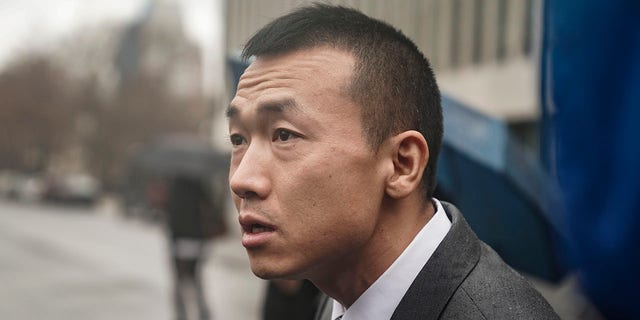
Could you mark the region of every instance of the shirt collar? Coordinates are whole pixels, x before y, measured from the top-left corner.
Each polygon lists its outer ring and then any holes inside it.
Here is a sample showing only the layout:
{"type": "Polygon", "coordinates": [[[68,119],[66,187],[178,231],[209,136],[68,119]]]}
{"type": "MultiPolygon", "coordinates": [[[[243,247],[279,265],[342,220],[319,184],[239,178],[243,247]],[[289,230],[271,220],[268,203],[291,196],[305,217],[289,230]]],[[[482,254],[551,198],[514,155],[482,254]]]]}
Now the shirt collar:
{"type": "Polygon", "coordinates": [[[344,315],[342,320],[365,320],[390,319],[397,306],[420,271],[449,231],[451,224],[441,203],[435,197],[433,201],[436,205],[436,213],[421,230],[407,247],[386,271],[347,309],[337,301],[333,300],[332,320],[344,315]]]}

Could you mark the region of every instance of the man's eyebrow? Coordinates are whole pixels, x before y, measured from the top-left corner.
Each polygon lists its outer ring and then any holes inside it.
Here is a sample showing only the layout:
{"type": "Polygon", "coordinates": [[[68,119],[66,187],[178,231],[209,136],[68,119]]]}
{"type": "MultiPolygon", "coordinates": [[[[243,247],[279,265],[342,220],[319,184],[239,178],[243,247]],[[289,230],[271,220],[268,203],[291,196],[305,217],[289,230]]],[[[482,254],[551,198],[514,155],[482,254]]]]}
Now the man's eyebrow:
{"type": "MultiPolygon", "coordinates": [[[[298,105],[294,99],[286,98],[286,99],[270,101],[258,106],[258,114],[269,113],[282,113],[288,110],[299,110],[298,105]]],[[[234,105],[230,105],[227,109],[226,114],[227,118],[232,118],[236,117],[239,112],[238,108],[234,105]]]]}
{"type": "Polygon", "coordinates": [[[233,105],[229,105],[225,113],[227,118],[234,118],[238,113],[238,108],[233,105]]]}
{"type": "Polygon", "coordinates": [[[288,110],[297,110],[298,108],[297,104],[294,99],[286,98],[287,99],[270,101],[263,104],[258,107],[258,113],[282,113],[288,110]]]}

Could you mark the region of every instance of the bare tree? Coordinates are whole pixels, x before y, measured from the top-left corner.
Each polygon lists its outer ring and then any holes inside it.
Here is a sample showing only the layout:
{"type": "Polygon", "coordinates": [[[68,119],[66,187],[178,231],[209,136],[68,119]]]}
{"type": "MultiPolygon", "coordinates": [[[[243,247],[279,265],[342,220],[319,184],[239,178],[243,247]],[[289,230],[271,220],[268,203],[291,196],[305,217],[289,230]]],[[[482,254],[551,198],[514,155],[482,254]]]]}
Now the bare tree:
{"type": "Polygon", "coordinates": [[[200,122],[204,115],[204,101],[197,97],[178,97],[171,94],[167,87],[165,77],[139,74],[125,87],[107,103],[102,105],[95,111],[96,129],[87,144],[89,162],[91,171],[101,178],[109,185],[116,185],[121,178],[130,155],[132,148],[159,136],[172,133],[197,133],[200,122]]]}
{"type": "Polygon", "coordinates": [[[69,39],[59,54],[61,60],[66,62],[81,81],[80,92],[84,102],[78,107],[88,125],[82,138],[86,169],[99,178],[108,187],[115,187],[122,178],[129,157],[133,148],[155,137],[176,132],[196,134],[203,122],[209,121],[208,106],[199,86],[201,62],[198,49],[185,38],[175,21],[167,24],[159,20],[137,22],[123,26],[104,25],[100,27],[84,29],[69,39]]]}
{"type": "Polygon", "coordinates": [[[171,133],[198,133],[203,121],[209,121],[208,106],[199,86],[201,62],[197,48],[186,39],[180,30],[167,32],[176,29],[176,23],[167,24],[157,20],[124,26],[104,25],[85,28],[60,43],[57,48],[48,54],[30,54],[21,58],[0,74],[0,168],[37,171],[54,171],[77,170],[86,171],[99,178],[107,188],[118,186],[132,148],[158,136],[171,133]],[[136,67],[127,69],[117,63],[122,50],[132,48],[127,46],[135,46],[131,52],[139,63],[136,67]],[[135,32],[134,42],[122,41],[135,32]]]}
{"type": "Polygon", "coordinates": [[[65,73],[62,69],[55,65],[45,56],[37,54],[32,54],[23,57],[14,62],[0,74],[0,132],[0,168],[27,171],[34,171],[43,170],[49,161],[51,156],[65,147],[69,137],[73,131],[73,119],[74,107],[65,73]]]}

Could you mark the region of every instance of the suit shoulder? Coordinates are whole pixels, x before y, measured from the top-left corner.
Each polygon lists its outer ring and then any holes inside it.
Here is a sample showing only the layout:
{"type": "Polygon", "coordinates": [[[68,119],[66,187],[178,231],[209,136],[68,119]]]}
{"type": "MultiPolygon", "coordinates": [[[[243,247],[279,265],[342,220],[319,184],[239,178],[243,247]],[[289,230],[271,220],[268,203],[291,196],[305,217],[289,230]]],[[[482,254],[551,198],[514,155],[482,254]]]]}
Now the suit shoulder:
{"type": "Polygon", "coordinates": [[[479,319],[478,315],[471,317],[465,317],[464,313],[470,314],[474,313],[481,314],[481,318],[492,319],[560,319],[545,299],[520,275],[506,264],[493,249],[482,242],[480,260],[452,297],[443,314],[443,318],[465,318],[469,319],[474,318],[479,319]],[[461,315],[461,310],[467,310],[461,315]]]}

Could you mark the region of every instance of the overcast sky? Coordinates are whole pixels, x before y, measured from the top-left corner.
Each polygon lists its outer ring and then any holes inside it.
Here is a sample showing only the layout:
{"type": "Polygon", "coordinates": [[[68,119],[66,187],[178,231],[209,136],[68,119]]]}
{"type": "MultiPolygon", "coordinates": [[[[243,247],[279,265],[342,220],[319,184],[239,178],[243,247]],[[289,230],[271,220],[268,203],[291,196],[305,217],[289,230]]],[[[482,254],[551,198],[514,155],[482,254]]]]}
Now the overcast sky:
{"type": "MultiPolygon", "coordinates": [[[[98,23],[102,21],[121,21],[131,20],[141,13],[142,9],[147,2],[152,0],[0,0],[0,68],[14,55],[26,49],[46,46],[81,26],[98,23]]],[[[189,36],[202,46],[209,60],[204,62],[209,66],[220,58],[210,56],[222,38],[221,31],[220,0],[175,0],[183,9],[185,28],[189,36]]]]}

